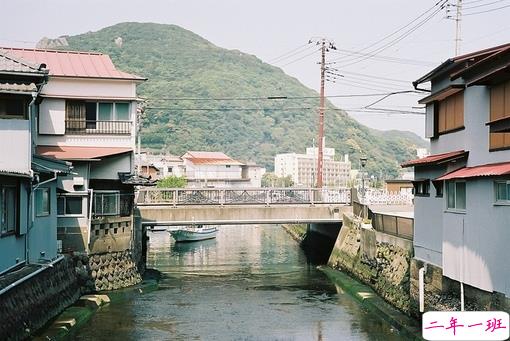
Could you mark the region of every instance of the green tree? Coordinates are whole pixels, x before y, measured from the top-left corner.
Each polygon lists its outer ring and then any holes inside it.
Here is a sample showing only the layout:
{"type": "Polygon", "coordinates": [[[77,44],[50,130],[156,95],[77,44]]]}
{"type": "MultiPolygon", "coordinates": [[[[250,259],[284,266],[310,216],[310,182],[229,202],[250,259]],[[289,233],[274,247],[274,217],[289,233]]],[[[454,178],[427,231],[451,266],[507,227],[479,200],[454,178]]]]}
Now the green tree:
{"type": "Polygon", "coordinates": [[[266,172],[263,176],[261,181],[262,187],[291,187],[295,184],[294,183],[290,175],[283,177],[279,177],[275,175],[275,174],[271,172],[266,172]]]}
{"type": "Polygon", "coordinates": [[[185,187],[187,183],[187,179],[184,177],[173,176],[169,176],[162,179],[157,182],[157,187],[160,188],[181,188],[185,187]]]}

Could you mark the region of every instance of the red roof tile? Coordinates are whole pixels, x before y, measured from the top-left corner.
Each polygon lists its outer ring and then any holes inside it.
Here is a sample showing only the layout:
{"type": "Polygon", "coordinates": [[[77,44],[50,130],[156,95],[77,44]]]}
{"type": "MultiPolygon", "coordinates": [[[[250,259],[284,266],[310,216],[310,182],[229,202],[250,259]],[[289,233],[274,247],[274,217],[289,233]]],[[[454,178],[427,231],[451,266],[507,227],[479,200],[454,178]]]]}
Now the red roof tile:
{"type": "Polygon", "coordinates": [[[506,175],[510,174],[510,161],[505,163],[501,163],[489,164],[471,167],[465,167],[449,173],[438,178],[435,180],[443,180],[458,179],[475,177],[488,176],[497,176],[506,175]]]}
{"type": "Polygon", "coordinates": [[[132,152],[132,148],[104,147],[86,147],[64,146],[38,146],[36,150],[36,154],[57,159],[64,160],[96,160],[104,157],[121,154],[125,153],[132,152]]]}
{"type": "Polygon", "coordinates": [[[92,52],[65,51],[55,50],[11,48],[0,47],[0,51],[5,52],[27,61],[37,64],[46,64],[50,76],[89,78],[124,79],[135,80],[145,80],[145,78],[117,70],[115,66],[108,55],[92,52]]]}
{"type": "Polygon", "coordinates": [[[410,167],[426,165],[435,164],[440,164],[440,163],[467,156],[468,152],[462,150],[457,151],[445,153],[440,154],[430,155],[426,157],[405,162],[400,167],[410,167]]]}

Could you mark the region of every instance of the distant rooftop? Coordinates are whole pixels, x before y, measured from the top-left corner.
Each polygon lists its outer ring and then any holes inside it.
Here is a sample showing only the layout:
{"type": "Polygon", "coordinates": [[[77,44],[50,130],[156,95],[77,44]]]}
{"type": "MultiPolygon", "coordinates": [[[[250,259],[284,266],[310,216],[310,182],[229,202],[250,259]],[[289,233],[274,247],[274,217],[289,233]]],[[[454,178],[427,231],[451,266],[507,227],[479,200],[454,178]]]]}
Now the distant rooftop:
{"type": "Polygon", "coordinates": [[[231,158],[225,154],[221,152],[216,152],[194,151],[188,151],[181,157],[190,161],[194,164],[205,164],[228,165],[243,165],[242,163],[231,158]]]}
{"type": "Polygon", "coordinates": [[[101,53],[91,52],[67,51],[55,50],[0,47],[0,52],[16,57],[35,64],[45,64],[49,71],[49,76],[88,78],[123,79],[130,80],[145,80],[145,78],[118,70],[116,68],[109,56],[101,53]]]}

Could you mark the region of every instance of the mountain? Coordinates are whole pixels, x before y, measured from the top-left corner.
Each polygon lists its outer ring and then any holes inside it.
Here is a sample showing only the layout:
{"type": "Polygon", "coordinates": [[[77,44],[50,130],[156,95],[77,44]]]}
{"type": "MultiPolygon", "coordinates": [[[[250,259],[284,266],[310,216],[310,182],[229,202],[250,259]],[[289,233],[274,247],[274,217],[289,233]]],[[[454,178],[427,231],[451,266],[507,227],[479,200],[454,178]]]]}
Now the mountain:
{"type": "MultiPolygon", "coordinates": [[[[98,51],[108,54],[119,69],[146,77],[148,81],[138,87],[139,96],[147,99],[146,112],[142,132],[142,147],[181,155],[188,150],[222,151],[234,158],[254,161],[272,170],[275,154],[286,152],[301,153],[316,140],[318,125],[318,94],[278,68],[265,63],[256,57],[239,51],[220,48],[191,32],[175,25],[124,22],[95,32],[58,38],[57,48],[86,51],[98,51]],[[293,99],[261,99],[269,96],[301,97],[293,99]],[[241,98],[236,100],[209,100],[213,98],[241,98]],[[64,41],[67,46],[59,46],[64,41]]],[[[355,168],[360,155],[365,153],[368,157],[367,170],[376,174],[382,173],[389,177],[397,177],[400,162],[414,158],[416,147],[426,146],[426,141],[411,133],[394,132],[389,133],[372,130],[362,125],[347,115],[343,110],[326,110],[325,129],[327,147],[335,147],[338,156],[348,152],[355,168]]],[[[52,40],[44,38],[46,44],[51,44],[52,40]]],[[[327,107],[334,108],[329,102],[327,107]]]]}

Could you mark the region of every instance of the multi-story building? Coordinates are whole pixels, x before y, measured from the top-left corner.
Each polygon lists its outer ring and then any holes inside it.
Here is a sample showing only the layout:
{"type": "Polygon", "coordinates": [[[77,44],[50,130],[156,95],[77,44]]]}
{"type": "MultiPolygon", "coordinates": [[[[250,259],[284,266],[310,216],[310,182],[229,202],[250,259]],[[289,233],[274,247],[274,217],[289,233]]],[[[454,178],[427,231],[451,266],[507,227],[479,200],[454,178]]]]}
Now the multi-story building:
{"type": "Polygon", "coordinates": [[[29,63],[0,49],[0,144],[2,148],[0,155],[0,248],[1,252],[0,263],[0,274],[20,265],[46,262],[57,258],[57,230],[56,189],[57,177],[70,172],[70,164],[45,158],[34,154],[36,129],[37,103],[40,99],[39,93],[49,74],[44,65],[29,63]]]}
{"type": "MultiPolygon", "coordinates": [[[[291,176],[295,186],[311,187],[315,186],[317,174],[317,166],[318,148],[306,148],[306,154],[291,153],[277,154],[275,157],[275,175],[279,177],[291,176]]],[[[323,167],[323,183],[327,186],[346,186],[350,178],[351,165],[347,153],[342,161],[334,160],[335,152],[334,148],[323,148],[323,155],[324,160],[323,167]]]]}
{"type": "Polygon", "coordinates": [[[168,154],[149,154],[144,152],[139,155],[136,162],[140,170],[140,174],[146,176],[151,176],[151,179],[160,179],[171,176],[181,177],[186,175],[185,174],[184,162],[180,157],[168,154]]]}
{"type": "Polygon", "coordinates": [[[58,212],[58,236],[64,251],[83,251],[91,253],[122,251],[130,248],[133,231],[133,185],[138,183],[131,178],[134,172],[135,126],[137,107],[136,86],[145,79],[117,70],[109,57],[100,53],[29,49],[7,48],[8,53],[35,63],[44,63],[49,70],[49,79],[40,92],[41,100],[37,117],[36,152],[47,158],[72,162],[74,169],[73,173],[57,180],[58,202],[53,206],[58,212]]]}
{"type": "Polygon", "coordinates": [[[189,187],[193,188],[208,187],[244,188],[255,187],[260,187],[260,183],[263,172],[261,167],[252,164],[248,165],[234,159],[221,152],[188,151],[182,157],[185,173],[189,187]]]}
{"type": "Polygon", "coordinates": [[[509,219],[510,215],[510,74],[508,70],[510,63],[510,43],[449,59],[427,74],[414,82],[415,87],[427,82],[431,82],[431,94],[418,102],[426,105],[426,134],[431,143],[431,155],[405,163],[402,167],[414,167],[415,177],[414,185],[415,191],[414,261],[415,267],[422,267],[426,264],[446,278],[489,293],[500,293],[510,298],[510,264],[506,258],[506,250],[510,241],[509,219]]]}

